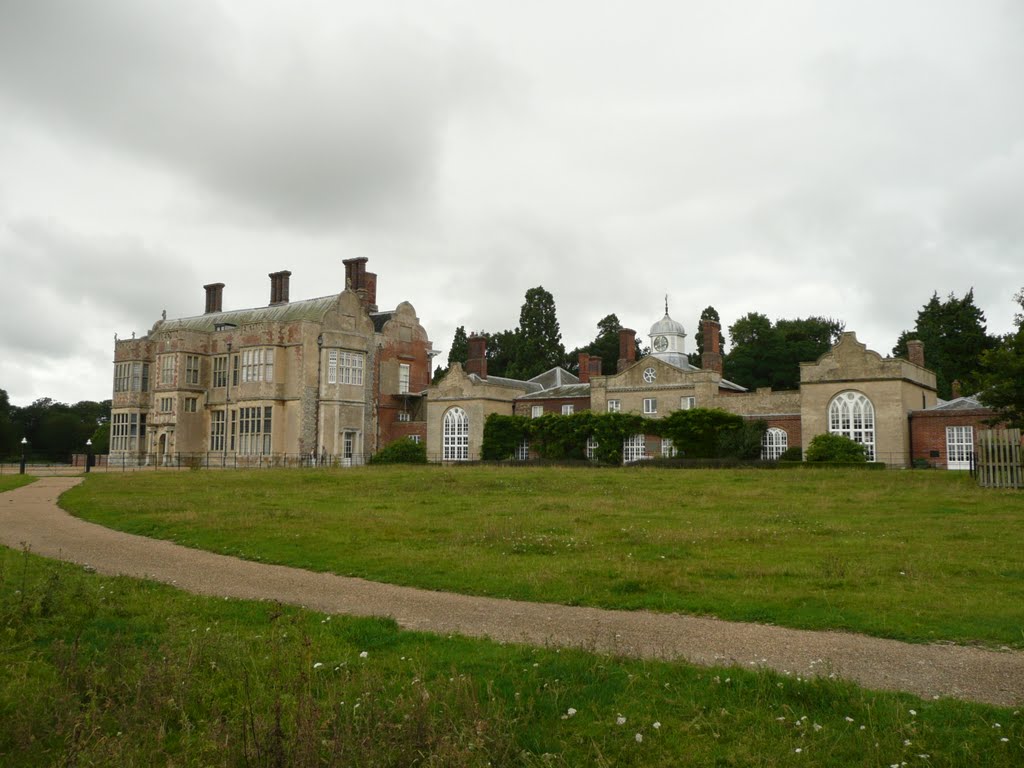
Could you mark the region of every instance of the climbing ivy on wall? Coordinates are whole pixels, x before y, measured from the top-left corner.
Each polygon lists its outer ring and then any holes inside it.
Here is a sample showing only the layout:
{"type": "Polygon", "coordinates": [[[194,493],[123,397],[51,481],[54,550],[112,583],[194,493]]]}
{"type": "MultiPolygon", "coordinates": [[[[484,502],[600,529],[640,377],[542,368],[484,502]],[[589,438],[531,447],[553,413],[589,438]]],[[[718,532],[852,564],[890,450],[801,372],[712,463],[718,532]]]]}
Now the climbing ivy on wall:
{"type": "Polygon", "coordinates": [[[711,458],[727,456],[742,458],[757,458],[765,426],[763,422],[749,423],[739,416],[715,409],[692,409],[674,412],[664,419],[648,419],[636,414],[583,412],[570,415],[549,414],[538,418],[492,414],[485,423],[481,455],[484,460],[500,461],[510,459],[524,440],[528,441],[532,452],[540,458],[548,460],[581,460],[585,458],[587,439],[593,437],[597,444],[596,459],[602,464],[621,464],[623,441],[636,434],[655,435],[671,439],[679,452],[688,458],[711,458]]]}

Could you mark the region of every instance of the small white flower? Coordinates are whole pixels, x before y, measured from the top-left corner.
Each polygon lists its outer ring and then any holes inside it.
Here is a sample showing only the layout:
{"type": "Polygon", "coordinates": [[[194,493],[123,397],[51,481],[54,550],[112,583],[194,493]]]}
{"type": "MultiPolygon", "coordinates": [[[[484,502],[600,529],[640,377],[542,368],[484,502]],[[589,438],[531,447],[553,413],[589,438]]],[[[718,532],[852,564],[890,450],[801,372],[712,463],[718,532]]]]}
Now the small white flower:
{"type": "Polygon", "coordinates": [[[1003,737],[999,740],[1004,743],[1005,743],[1009,741],[1010,740],[1006,737],[1003,737]]]}
{"type": "Polygon", "coordinates": [[[368,653],[367,651],[363,651],[359,654],[359,658],[366,658],[368,657],[368,653]]]}
{"type": "Polygon", "coordinates": [[[916,710],[912,709],[910,709],[909,712],[912,716],[916,716],[917,714],[916,710]]]}
{"type": "Polygon", "coordinates": [[[1001,728],[1001,724],[997,722],[993,724],[993,728],[1001,728]]]}
{"type": "Polygon", "coordinates": [[[910,746],[911,744],[911,740],[907,739],[905,739],[903,743],[905,747],[906,746],[910,746]]]}
{"type": "Polygon", "coordinates": [[[635,736],[635,741],[638,743],[642,743],[643,739],[643,737],[641,733],[636,733],[635,736]]]}
{"type": "Polygon", "coordinates": [[[802,748],[798,748],[800,747],[796,748],[795,748],[794,752],[798,754],[802,752],[802,748]]]}
{"type": "Polygon", "coordinates": [[[324,666],[322,662],[317,662],[313,664],[313,669],[318,669],[324,666]]]}
{"type": "Polygon", "coordinates": [[[823,726],[817,723],[814,723],[813,726],[814,731],[819,731],[823,729],[823,726]]]}
{"type": "Polygon", "coordinates": [[[616,724],[621,726],[625,724],[626,723],[626,719],[624,716],[618,715],[616,720],[616,724]]]}
{"type": "Polygon", "coordinates": [[[660,729],[661,725],[660,721],[655,721],[652,725],[653,728],[657,730],[660,729]]]}
{"type": "Polygon", "coordinates": [[[854,719],[852,717],[846,716],[845,718],[846,722],[850,722],[850,723],[854,722],[854,719]]]}
{"type": "Polygon", "coordinates": [[[570,717],[574,716],[577,712],[576,708],[570,707],[567,710],[567,715],[570,717]]]}
{"type": "Polygon", "coordinates": [[[865,730],[866,728],[866,726],[865,725],[861,725],[859,729],[860,730],[865,730]]]}

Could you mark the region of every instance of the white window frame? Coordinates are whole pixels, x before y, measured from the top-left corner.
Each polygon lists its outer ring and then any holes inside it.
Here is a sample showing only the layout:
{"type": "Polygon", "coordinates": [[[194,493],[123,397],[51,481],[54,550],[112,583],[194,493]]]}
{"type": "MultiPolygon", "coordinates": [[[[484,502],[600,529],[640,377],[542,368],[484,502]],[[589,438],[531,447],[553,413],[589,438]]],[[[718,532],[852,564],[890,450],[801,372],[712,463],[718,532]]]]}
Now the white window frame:
{"type": "Polygon", "coordinates": [[[828,406],[828,419],[829,433],[845,436],[864,446],[868,461],[874,461],[876,456],[875,447],[875,412],[871,400],[860,391],[848,390],[839,393],[833,397],[828,406]]]}
{"type": "Polygon", "coordinates": [[[516,447],[515,458],[516,461],[528,461],[530,457],[530,445],[528,439],[524,438],[516,447]]]}
{"type": "Polygon", "coordinates": [[[409,412],[404,410],[398,412],[397,421],[400,422],[411,422],[411,416],[409,412]]]}
{"type": "Polygon", "coordinates": [[[159,409],[161,413],[174,413],[174,398],[170,397],[160,397],[159,409]]]}
{"type": "Polygon", "coordinates": [[[609,399],[607,402],[607,412],[611,413],[615,412],[616,413],[621,411],[621,401],[618,399],[609,399]]]}
{"type": "Polygon", "coordinates": [[[657,414],[657,398],[643,398],[643,413],[646,415],[657,414]]]}
{"type": "Polygon", "coordinates": [[[128,391],[130,383],[131,363],[119,363],[115,365],[114,388],[114,393],[128,391]]]}
{"type": "Polygon", "coordinates": [[[661,456],[664,458],[673,458],[678,454],[671,438],[662,438],[661,445],[661,456]]]}
{"type": "Polygon", "coordinates": [[[186,354],[186,359],[185,383],[188,385],[198,385],[200,381],[201,364],[199,355],[186,354]]]}
{"type": "Polygon", "coordinates": [[[327,384],[337,384],[338,378],[338,373],[339,351],[335,349],[328,350],[328,367],[327,384]]]}
{"type": "Polygon", "coordinates": [[[776,427],[770,427],[765,432],[762,438],[762,449],[761,456],[762,460],[773,461],[777,461],[788,448],[788,433],[783,429],[776,427]]]}
{"type": "Polygon", "coordinates": [[[364,378],[364,356],[362,353],[338,350],[338,360],[337,383],[342,384],[358,386],[362,386],[364,378]]]}
{"type": "Polygon", "coordinates": [[[586,448],[586,458],[594,462],[597,458],[598,441],[591,435],[587,437],[586,448]]]}
{"type": "Polygon", "coordinates": [[[410,380],[410,365],[405,363],[399,363],[398,380],[398,394],[406,394],[409,392],[410,380]]]}
{"type": "Polygon", "coordinates": [[[219,355],[214,358],[213,363],[212,384],[213,388],[222,388],[226,387],[228,379],[228,355],[219,355]]]}
{"type": "Polygon", "coordinates": [[[224,410],[216,410],[211,412],[211,428],[210,451],[223,451],[225,447],[226,421],[226,414],[224,410]]]}
{"type": "Polygon", "coordinates": [[[575,405],[570,403],[571,404],[563,404],[561,407],[561,415],[573,415],[575,411],[575,405]]]}
{"type": "Polygon", "coordinates": [[[454,406],[446,411],[443,417],[443,430],[442,461],[466,461],[470,458],[468,452],[469,432],[469,419],[465,410],[458,406],[454,406]]]}
{"type": "Polygon", "coordinates": [[[183,401],[183,412],[193,413],[197,412],[198,401],[198,397],[185,397],[183,401]]]}
{"type": "Polygon", "coordinates": [[[531,418],[538,418],[544,415],[544,405],[532,405],[531,408],[531,418]]]}
{"type": "Polygon", "coordinates": [[[973,462],[974,448],[974,428],[970,426],[946,426],[946,447],[947,469],[959,471],[970,470],[973,462]]]}
{"type": "Polygon", "coordinates": [[[175,354],[166,354],[160,356],[160,363],[161,367],[160,380],[161,385],[173,385],[175,361],[175,354]]]}
{"type": "Polygon", "coordinates": [[[622,455],[623,457],[623,463],[628,463],[647,459],[646,440],[646,436],[642,433],[633,435],[624,439],[622,455]]]}
{"type": "Polygon", "coordinates": [[[680,400],[680,410],[688,410],[692,409],[696,407],[696,398],[693,396],[682,396],[680,400]]]}
{"type": "Polygon", "coordinates": [[[273,383],[274,377],[274,348],[255,347],[242,349],[241,378],[243,383],[264,381],[273,383]]]}
{"type": "Polygon", "coordinates": [[[248,455],[264,455],[272,453],[272,406],[246,406],[238,408],[238,453],[248,455]]]}

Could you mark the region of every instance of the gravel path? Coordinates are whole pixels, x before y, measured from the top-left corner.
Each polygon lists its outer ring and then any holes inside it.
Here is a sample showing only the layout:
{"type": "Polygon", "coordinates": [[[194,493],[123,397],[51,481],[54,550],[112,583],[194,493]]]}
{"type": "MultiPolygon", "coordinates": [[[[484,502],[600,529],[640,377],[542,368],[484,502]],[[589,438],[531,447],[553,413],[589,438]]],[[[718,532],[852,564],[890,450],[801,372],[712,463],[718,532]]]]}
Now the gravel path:
{"type": "Polygon", "coordinates": [[[0,495],[0,543],[16,548],[28,546],[33,553],[91,566],[101,573],[151,579],[199,594],[282,601],[327,613],[393,617],[402,628],[554,647],[561,646],[632,657],[682,659],[697,664],[770,668],[795,675],[837,675],[869,688],[906,691],[926,698],[949,696],[1006,706],[1024,704],[1024,653],[948,645],[920,645],[839,632],[816,632],[669,614],[617,611],[466,596],[377,583],[359,579],[246,561],[115,531],[74,518],[57,507],[57,496],[81,480],[55,476],[0,495]]]}

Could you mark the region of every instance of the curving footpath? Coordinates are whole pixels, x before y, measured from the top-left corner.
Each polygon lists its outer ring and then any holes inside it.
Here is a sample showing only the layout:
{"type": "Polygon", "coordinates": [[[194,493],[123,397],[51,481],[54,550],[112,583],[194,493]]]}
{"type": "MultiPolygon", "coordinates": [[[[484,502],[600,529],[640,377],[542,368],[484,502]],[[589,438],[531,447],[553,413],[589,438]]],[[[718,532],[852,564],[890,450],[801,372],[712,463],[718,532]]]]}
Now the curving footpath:
{"type": "Polygon", "coordinates": [[[184,547],[169,542],[118,532],[72,517],[57,506],[58,496],[81,479],[53,476],[0,495],[0,543],[15,548],[26,546],[36,554],[91,566],[101,573],[151,579],[199,594],[282,601],[327,613],[392,617],[405,629],[487,638],[498,641],[580,649],[623,656],[684,660],[697,664],[769,668],[794,675],[839,676],[869,688],[905,691],[927,698],[948,696],[1005,706],[1024,704],[1024,653],[948,645],[919,645],[840,632],[799,630],[678,615],[620,611],[524,602],[429,591],[248,561],[184,547]]]}

